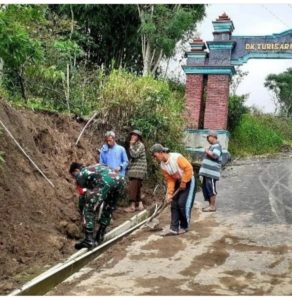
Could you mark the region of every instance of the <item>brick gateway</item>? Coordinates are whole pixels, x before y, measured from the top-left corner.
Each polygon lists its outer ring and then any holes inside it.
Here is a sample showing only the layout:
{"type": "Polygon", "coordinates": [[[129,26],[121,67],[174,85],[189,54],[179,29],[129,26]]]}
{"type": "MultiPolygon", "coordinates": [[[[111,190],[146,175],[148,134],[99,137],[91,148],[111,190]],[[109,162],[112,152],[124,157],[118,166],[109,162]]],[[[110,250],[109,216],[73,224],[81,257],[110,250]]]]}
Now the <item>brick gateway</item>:
{"type": "Polygon", "coordinates": [[[229,155],[228,150],[229,133],[227,130],[228,109],[229,89],[231,78],[235,73],[235,65],[241,65],[251,59],[292,59],[292,29],[276,34],[261,36],[233,36],[232,34],[234,27],[232,20],[224,13],[212,22],[214,30],[213,33],[213,41],[207,41],[206,43],[201,39],[195,39],[190,43],[191,51],[186,53],[187,59],[187,64],[182,66],[186,76],[186,98],[185,117],[187,121],[187,127],[185,133],[185,144],[188,151],[193,155],[195,159],[202,156],[205,147],[207,147],[206,136],[208,129],[216,129],[218,132],[218,136],[223,148],[224,160],[228,159],[229,155]]]}

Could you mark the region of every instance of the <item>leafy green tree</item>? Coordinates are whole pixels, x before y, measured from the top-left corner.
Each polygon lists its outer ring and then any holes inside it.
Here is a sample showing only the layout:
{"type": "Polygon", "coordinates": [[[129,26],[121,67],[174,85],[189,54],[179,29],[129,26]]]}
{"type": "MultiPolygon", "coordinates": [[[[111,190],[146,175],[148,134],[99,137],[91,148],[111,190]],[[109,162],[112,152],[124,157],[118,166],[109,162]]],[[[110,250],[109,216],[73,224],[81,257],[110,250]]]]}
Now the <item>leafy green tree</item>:
{"type": "Polygon", "coordinates": [[[107,69],[122,67],[134,71],[138,71],[142,69],[142,58],[140,48],[140,40],[138,32],[140,21],[138,15],[136,5],[104,5],[88,4],[68,5],[64,5],[49,5],[50,9],[63,17],[70,18],[74,15],[74,19],[77,23],[78,27],[72,35],[72,40],[75,40],[84,50],[88,64],[103,66],[107,69]]]}
{"type": "MultiPolygon", "coordinates": [[[[84,51],[73,37],[74,32],[79,28],[75,20],[74,15],[66,17],[61,17],[46,7],[45,14],[45,22],[35,25],[34,36],[39,39],[44,50],[44,58],[36,64],[26,65],[25,70],[26,85],[27,93],[29,98],[28,105],[35,109],[45,109],[62,111],[66,110],[70,112],[76,112],[76,102],[80,108],[80,99],[76,99],[81,95],[75,91],[82,86],[84,89],[84,82],[87,82],[87,75],[92,73],[91,69],[84,72],[84,51]]],[[[86,99],[83,96],[82,100],[86,99]]]]}
{"type": "Polygon", "coordinates": [[[279,113],[284,116],[291,117],[292,115],[292,69],[290,68],[285,71],[285,72],[278,74],[271,74],[267,76],[265,83],[265,87],[266,87],[273,92],[276,98],[276,104],[278,105],[279,113]]]}
{"type": "Polygon", "coordinates": [[[205,5],[170,5],[165,5],[55,5],[48,6],[60,15],[69,17],[73,14],[75,19],[80,27],[80,29],[75,31],[71,38],[79,39],[79,43],[85,51],[90,62],[94,62],[99,66],[104,65],[106,68],[111,67],[122,67],[132,71],[143,72],[144,75],[155,73],[162,57],[169,57],[173,55],[176,43],[185,36],[185,34],[194,30],[196,22],[201,21],[205,14],[205,5]]]}
{"type": "Polygon", "coordinates": [[[33,22],[39,21],[43,20],[44,12],[42,8],[38,6],[10,5],[2,5],[0,8],[0,56],[3,63],[3,72],[7,74],[6,83],[11,90],[20,89],[21,95],[25,100],[27,97],[25,87],[25,83],[24,70],[26,65],[33,63],[43,58],[43,53],[40,41],[31,37],[32,27],[33,22]]]}
{"type": "Polygon", "coordinates": [[[76,59],[84,55],[82,50],[76,42],[69,40],[59,40],[55,41],[53,47],[58,51],[60,59],[64,61],[64,64],[66,69],[66,73],[62,71],[61,75],[64,91],[65,96],[68,110],[70,113],[70,69],[73,74],[73,70],[76,66],[76,59]]]}
{"type": "Polygon", "coordinates": [[[163,57],[170,58],[174,53],[176,43],[184,37],[188,33],[195,30],[197,22],[201,20],[205,15],[205,6],[200,4],[184,5],[179,4],[169,5],[137,4],[141,25],[139,30],[141,38],[143,62],[143,75],[155,74],[162,58],[163,57]]]}

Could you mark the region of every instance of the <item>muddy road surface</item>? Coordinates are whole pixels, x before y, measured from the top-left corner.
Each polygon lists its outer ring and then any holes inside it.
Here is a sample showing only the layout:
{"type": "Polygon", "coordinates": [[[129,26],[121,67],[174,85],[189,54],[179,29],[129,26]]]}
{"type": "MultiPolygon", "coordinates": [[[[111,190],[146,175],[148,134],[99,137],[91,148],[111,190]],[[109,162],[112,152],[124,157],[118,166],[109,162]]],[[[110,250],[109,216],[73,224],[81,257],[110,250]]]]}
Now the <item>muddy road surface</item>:
{"type": "MultiPolygon", "coordinates": [[[[183,235],[168,237],[162,237],[146,228],[142,228],[125,238],[102,255],[49,293],[49,295],[206,295],[292,295],[292,154],[270,158],[238,160],[224,170],[218,186],[218,199],[217,212],[213,213],[202,212],[201,208],[205,205],[201,191],[197,193],[193,211],[190,231],[183,235]]],[[[164,211],[159,223],[165,227],[169,222],[169,211],[164,211]]]]}

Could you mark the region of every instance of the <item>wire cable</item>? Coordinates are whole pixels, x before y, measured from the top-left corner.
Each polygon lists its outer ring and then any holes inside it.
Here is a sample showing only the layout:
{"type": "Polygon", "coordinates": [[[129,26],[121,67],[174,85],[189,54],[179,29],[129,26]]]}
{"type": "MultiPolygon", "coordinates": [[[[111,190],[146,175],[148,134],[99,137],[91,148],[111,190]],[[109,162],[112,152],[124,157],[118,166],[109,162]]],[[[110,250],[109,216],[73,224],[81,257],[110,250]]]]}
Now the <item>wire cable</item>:
{"type": "MultiPolygon", "coordinates": [[[[265,5],[261,4],[262,7],[281,23],[287,27],[289,29],[291,29],[291,26],[290,26],[284,21],[273,12],[267,7],[265,5]]],[[[291,5],[288,5],[291,9],[292,7],[291,5]]]]}

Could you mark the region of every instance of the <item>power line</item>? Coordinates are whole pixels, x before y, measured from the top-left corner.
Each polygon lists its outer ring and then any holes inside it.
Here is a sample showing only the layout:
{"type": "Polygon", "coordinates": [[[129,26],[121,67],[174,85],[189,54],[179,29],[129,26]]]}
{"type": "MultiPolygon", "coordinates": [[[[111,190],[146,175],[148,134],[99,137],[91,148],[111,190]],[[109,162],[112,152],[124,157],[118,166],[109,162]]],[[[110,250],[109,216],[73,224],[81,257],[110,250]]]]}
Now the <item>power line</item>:
{"type": "MultiPolygon", "coordinates": [[[[261,6],[275,18],[289,29],[292,27],[290,26],[284,21],[273,12],[264,5],[262,4],[261,6]]],[[[292,6],[290,5],[289,6],[292,10],[292,6]]]]}

